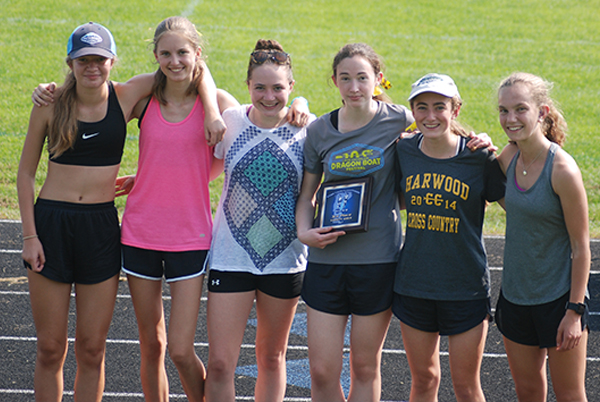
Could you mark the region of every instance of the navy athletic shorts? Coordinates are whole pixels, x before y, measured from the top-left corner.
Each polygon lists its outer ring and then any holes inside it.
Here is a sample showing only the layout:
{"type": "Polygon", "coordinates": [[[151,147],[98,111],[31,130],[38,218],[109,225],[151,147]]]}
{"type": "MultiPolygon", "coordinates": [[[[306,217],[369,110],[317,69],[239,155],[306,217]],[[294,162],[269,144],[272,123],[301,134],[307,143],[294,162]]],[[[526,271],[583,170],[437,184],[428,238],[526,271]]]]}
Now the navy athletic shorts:
{"type": "Polygon", "coordinates": [[[455,335],[463,333],[475,327],[489,317],[491,318],[491,303],[489,298],[476,300],[457,301],[422,299],[424,298],[416,298],[395,293],[393,305],[392,309],[395,316],[405,324],[416,329],[426,332],[439,332],[440,335],[455,335]]]}
{"type": "Polygon", "coordinates": [[[167,282],[171,282],[189,279],[205,274],[204,264],[209,250],[200,250],[176,252],[159,251],[139,248],[125,245],[122,245],[123,265],[123,272],[140,278],[152,280],[162,280],[163,274],[167,282]]]}
{"type": "MultiPolygon", "coordinates": [[[[518,305],[506,300],[501,292],[497,304],[495,318],[498,328],[505,337],[512,341],[523,345],[534,346],[539,346],[540,349],[547,348],[556,347],[556,339],[559,325],[566,312],[566,304],[569,300],[570,292],[567,293],[557,300],[545,304],[527,306],[525,305],[518,305]]],[[[581,318],[582,331],[588,326],[589,316],[589,310],[585,301],[586,308],[584,313],[581,318]]]]}
{"type": "Polygon", "coordinates": [[[345,315],[355,314],[364,316],[377,314],[386,310],[392,305],[393,289],[396,267],[397,263],[361,265],[334,265],[313,263],[309,262],[305,276],[302,292],[302,297],[308,306],[316,310],[330,314],[345,315]]]}
{"type": "Polygon", "coordinates": [[[222,271],[210,269],[208,279],[208,291],[216,293],[230,293],[254,291],[258,290],[272,297],[283,299],[291,299],[299,296],[302,286],[304,276],[304,272],[289,274],[274,274],[258,275],[246,272],[240,272],[222,271]]]}
{"type": "Polygon", "coordinates": [[[64,283],[94,284],[102,282],[118,274],[121,268],[120,230],[117,212],[113,202],[94,204],[82,204],[42,199],[38,199],[34,208],[36,229],[46,257],[46,261],[40,274],[51,280],[64,283]]]}

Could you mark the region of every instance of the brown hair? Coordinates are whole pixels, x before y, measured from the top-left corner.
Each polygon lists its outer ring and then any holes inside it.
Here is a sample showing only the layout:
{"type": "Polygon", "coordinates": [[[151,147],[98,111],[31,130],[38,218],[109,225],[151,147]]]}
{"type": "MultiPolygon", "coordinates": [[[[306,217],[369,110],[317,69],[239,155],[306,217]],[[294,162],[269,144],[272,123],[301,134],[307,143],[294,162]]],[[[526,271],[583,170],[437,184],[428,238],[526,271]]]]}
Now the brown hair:
{"type": "Polygon", "coordinates": [[[551,141],[557,143],[560,147],[564,144],[567,134],[567,124],[560,109],[550,96],[550,92],[553,87],[553,83],[547,81],[538,76],[528,73],[518,72],[512,74],[501,82],[498,88],[498,92],[503,89],[514,85],[520,83],[527,86],[531,95],[537,106],[549,106],[549,112],[541,124],[542,130],[545,136],[551,141]]]}
{"type": "MultiPolygon", "coordinates": [[[[254,51],[277,51],[284,52],[282,45],[277,41],[275,40],[259,39],[256,43],[254,51]]],[[[247,78],[246,83],[248,83],[252,76],[252,72],[258,67],[264,64],[275,64],[275,61],[268,59],[263,63],[259,64],[253,61],[252,57],[250,57],[249,63],[247,71],[247,78]]],[[[290,83],[294,81],[293,78],[292,66],[291,61],[291,57],[288,58],[284,65],[288,67],[288,80],[290,83]]]]}
{"type": "MultiPolygon", "coordinates": [[[[334,58],[332,68],[333,72],[333,76],[337,76],[337,68],[341,61],[347,58],[351,58],[355,56],[359,56],[364,58],[372,65],[375,76],[384,70],[384,66],[380,56],[373,50],[373,48],[365,43],[352,43],[346,45],[340,49],[334,58]]],[[[381,95],[373,96],[373,99],[389,103],[392,101],[390,97],[382,91],[381,95]]]]}
{"type": "MultiPolygon", "coordinates": [[[[189,41],[195,51],[202,47],[202,41],[199,33],[196,29],[195,25],[185,17],[180,17],[176,16],[167,18],[160,23],[155,30],[153,41],[154,47],[153,51],[156,54],[158,44],[160,40],[165,33],[172,32],[180,34],[189,41]]],[[[162,104],[166,104],[167,102],[164,95],[167,79],[160,67],[155,75],[155,79],[152,91],[157,100],[162,104]]],[[[197,57],[192,76],[192,81],[185,94],[197,94],[197,88],[202,78],[203,68],[201,61],[203,57],[197,57]]]]}
{"type": "MultiPolygon", "coordinates": [[[[56,98],[53,113],[53,118],[48,131],[48,148],[49,154],[53,157],[57,157],[73,146],[78,130],[76,80],[73,72],[69,71],[62,86],[56,90],[56,98]]],[[[66,57],[66,62],[70,67],[73,61],[70,57],[66,57]]]]}

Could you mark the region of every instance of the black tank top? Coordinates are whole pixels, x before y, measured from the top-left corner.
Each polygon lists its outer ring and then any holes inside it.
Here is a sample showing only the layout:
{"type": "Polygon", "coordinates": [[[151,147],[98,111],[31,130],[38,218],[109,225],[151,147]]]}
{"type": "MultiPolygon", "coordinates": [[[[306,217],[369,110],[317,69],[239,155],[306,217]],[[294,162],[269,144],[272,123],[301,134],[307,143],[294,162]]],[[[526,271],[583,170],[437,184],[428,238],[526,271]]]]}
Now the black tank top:
{"type": "Polygon", "coordinates": [[[100,121],[91,123],[78,121],[78,132],[74,145],[56,158],[51,155],[50,160],[59,164],[89,166],[109,166],[118,164],[121,162],[126,136],[126,132],[127,124],[114,89],[112,82],[108,82],[109,87],[108,110],[106,116],[100,121]]]}

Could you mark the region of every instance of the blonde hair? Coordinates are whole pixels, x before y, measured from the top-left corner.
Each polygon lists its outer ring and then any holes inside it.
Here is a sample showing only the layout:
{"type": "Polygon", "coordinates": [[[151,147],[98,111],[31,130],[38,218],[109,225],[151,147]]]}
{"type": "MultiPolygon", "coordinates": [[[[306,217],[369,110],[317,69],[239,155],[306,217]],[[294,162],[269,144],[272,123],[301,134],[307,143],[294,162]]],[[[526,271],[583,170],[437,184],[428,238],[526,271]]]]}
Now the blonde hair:
{"type": "Polygon", "coordinates": [[[533,74],[521,72],[517,72],[512,74],[501,82],[498,88],[498,92],[503,89],[514,85],[520,83],[527,86],[532,98],[538,107],[543,106],[548,106],[549,112],[541,124],[542,130],[545,136],[551,141],[556,143],[561,146],[564,144],[567,134],[567,125],[562,112],[550,96],[550,92],[553,87],[553,83],[533,74]]]}
{"type": "MultiPolygon", "coordinates": [[[[52,158],[57,157],[72,147],[76,139],[78,130],[76,80],[73,72],[69,71],[62,86],[56,90],[56,94],[53,113],[53,118],[48,131],[48,151],[52,158]]],[[[68,56],[65,61],[70,67],[72,63],[72,59],[68,56]]]]}
{"type": "MultiPolygon", "coordinates": [[[[154,49],[152,50],[156,53],[158,44],[163,35],[169,32],[173,32],[181,35],[187,39],[195,52],[202,47],[202,39],[194,24],[186,18],[177,16],[167,18],[157,25],[153,39],[154,49]]],[[[162,104],[167,103],[164,93],[167,81],[166,77],[159,67],[155,75],[155,79],[152,91],[157,100],[162,104]]],[[[193,70],[192,81],[186,92],[187,95],[196,94],[198,86],[202,78],[203,70],[201,61],[203,57],[197,57],[193,70]]]]}

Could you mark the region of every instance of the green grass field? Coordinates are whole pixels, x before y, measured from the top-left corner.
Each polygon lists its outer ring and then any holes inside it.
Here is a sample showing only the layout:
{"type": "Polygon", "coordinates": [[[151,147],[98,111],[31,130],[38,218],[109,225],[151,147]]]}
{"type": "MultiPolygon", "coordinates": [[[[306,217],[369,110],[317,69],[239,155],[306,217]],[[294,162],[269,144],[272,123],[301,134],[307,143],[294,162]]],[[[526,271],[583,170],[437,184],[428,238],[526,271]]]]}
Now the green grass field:
{"type": "MultiPolygon", "coordinates": [[[[68,35],[77,25],[91,20],[104,24],[112,31],[118,46],[119,61],[110,78],[121,82],[135,74],[155,70],[149,41],[156,25],[167,16],[185,15],[195,23],[208,42],[206,53],[209,66],[218,86],[229,91],[243,103],[250,102],[244,80],[249,54],[258,38],[273,38],[281,42],[293,58],[297,94],[309,99],[312,112],[320,115],[340,105],[339,95],[329,78],[332,58],[339,48],[347,42],[366,41],[383,57],[387,66],[386,75],[394,86],[388,93],[396,102],[406,104],[411,82],[428,72],[447,73],[455,79],[465,102],[460,120],[479,132],[487,132],[501,148],[507,141],[497,121],[495,85],[505,76],[519,70],[538,74],[555,83],[554,96],[562,106],[571,131],[565,149],[574,156],[581,168],[588,193],[592,237],[600,237],[600,147],[595,140],[600,114],[600,26],[597,19],[600,1],[527,0],[517,3],[504,0],[440,1],[342,1],[308,0],[302,2],[219,0],[201,1],[114,0],[110,2],[77,2],[61,0],[0,0],[2,11],[0,18],[0,218],[19,219],[15,182],[19,157],[31,107],[30,94],[38,82],[63,81],[65,69],[64,60],[68,35]]],[[[137,127],[132,122],[122,168],[123,174],[134,172],[137,158],[137,127]]],[[[486,219],[485,233],[503,234],[505,216],[498,206],[491,206],[486,219]]],[[[45,155],[39,170],[39,184],[43,182],[45,155]]],[[[220,191],[218,182],[215,186],[215,202],[220,191]]],[[[117,204],[121,209],[125,203],[122,198],[117,204]]]]}

